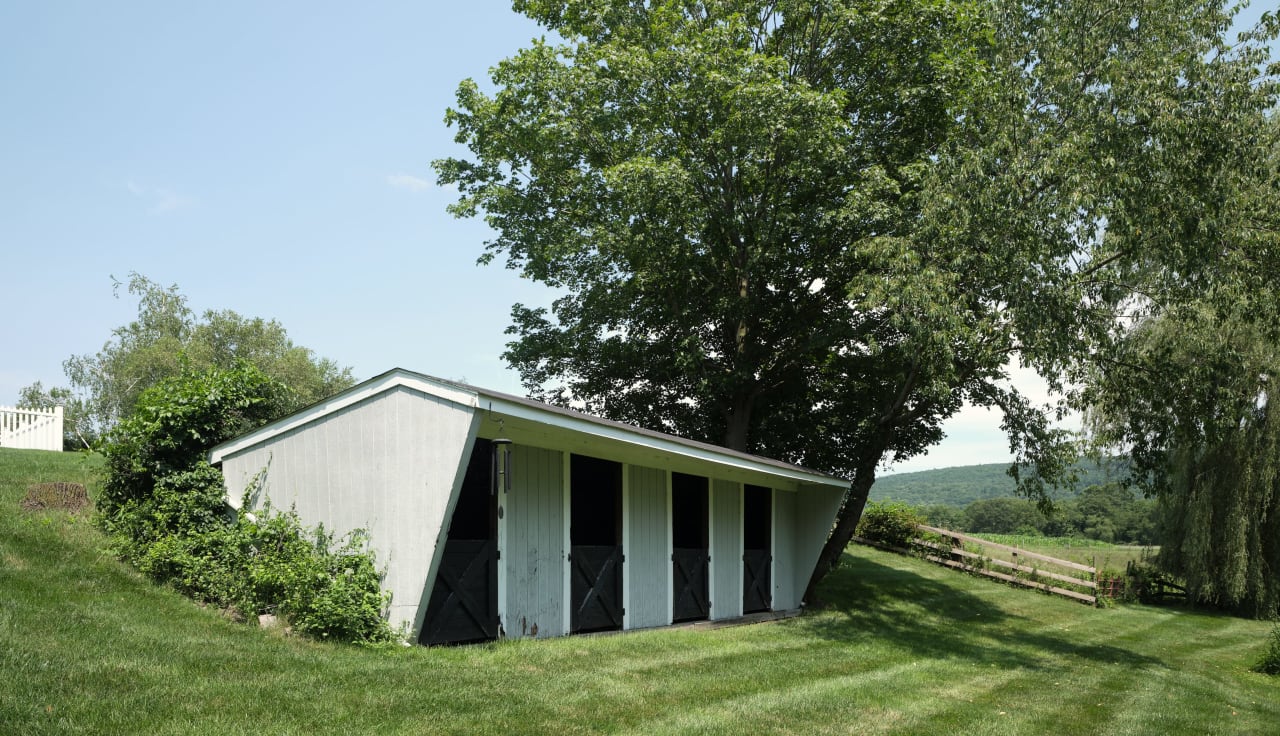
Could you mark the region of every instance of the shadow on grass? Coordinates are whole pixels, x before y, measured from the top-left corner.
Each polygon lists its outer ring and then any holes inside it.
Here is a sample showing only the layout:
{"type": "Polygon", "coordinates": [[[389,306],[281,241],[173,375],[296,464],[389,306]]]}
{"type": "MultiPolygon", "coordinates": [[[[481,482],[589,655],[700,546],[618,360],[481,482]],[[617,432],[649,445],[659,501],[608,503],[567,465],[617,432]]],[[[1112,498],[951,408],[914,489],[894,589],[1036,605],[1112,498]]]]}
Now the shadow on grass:
{"type": "MultiPolygon", "coordinates": [[[[830,640],[850,643],[876,636],[924,658],[972,660],[975,664],[1044,669],[1052,666],[1053,661],[1072,657],[1102,664],[1166,667],[1161,660],[1110,644],[1088,641],[1102,636],[1095,627],[1086,630],[1082,621],[1080,635],[1045,631],[1042,623],[1009,613],[991,601],[965,591],[962,586],[925,577],[903,567],[891,567],[846,552],[839,567],[824,581],[821,594],[826,604],[825,614],[805,618],[806,626],[816,635],[830,640]]],[[[1029,591],[1024,595],[1040,595],[1029,591]]]]}

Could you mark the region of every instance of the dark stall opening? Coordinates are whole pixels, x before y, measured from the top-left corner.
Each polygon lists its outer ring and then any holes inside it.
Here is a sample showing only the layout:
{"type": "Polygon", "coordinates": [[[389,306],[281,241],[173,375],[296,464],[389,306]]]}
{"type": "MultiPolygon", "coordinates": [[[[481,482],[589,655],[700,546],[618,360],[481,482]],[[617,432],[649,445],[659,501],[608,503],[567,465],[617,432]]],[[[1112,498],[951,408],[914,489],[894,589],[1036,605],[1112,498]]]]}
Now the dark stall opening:
{"type": "Polygon", "coordinates": [[[672,547],[673,622],[678,622],[707,619],[710,611],[709,586],[709,482],[707,478],[679,473],[672,473],[672,547]]]}
{"type": "Polygon", "coordinates": [[[771,610],[771,574],[772,490],[762,486],[746,485],[743,490],[743,538],[744,542],[743,567],[743,613],[771,610]]]}
{"type": "Polygon", "coordinates": [[[497,607],[497,500],[491,489],[492,442],[477,438],[448,527],[445,543],[419,641],[426,645],[467,643],[498,638],[499,614],[497,607]]]}
{"type": "Polygon", "coordinates": [[[573,454],[570,461],[570,509],[571,629],[574,633],[622,629],[623,624],[622,589],[622,468],[621,463],[573,454]]]}

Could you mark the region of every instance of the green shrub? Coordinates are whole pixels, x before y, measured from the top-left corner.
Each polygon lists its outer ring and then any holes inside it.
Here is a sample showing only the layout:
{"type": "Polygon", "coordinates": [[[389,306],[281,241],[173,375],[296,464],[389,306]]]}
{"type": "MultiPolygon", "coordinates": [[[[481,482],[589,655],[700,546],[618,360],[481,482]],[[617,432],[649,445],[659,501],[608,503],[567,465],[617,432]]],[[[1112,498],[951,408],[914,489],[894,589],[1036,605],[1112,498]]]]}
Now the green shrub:
{"type": "Polygon", "coordinates": [[[253,516],[232,512],[226,504],[223,474],[203,460],[209,447],[275,417],[286,390],[247,363],[228,370],[217,369],[166,380],[142,394],[136,411],[108,436],[106,477],[99,505],[101,523],[110,534],[114,550],[154,581],[168,584],[196,600],[233,611],[248,619],[265,612],[280,615],[298,632],[319,638],[372,643],[394,638],[382,615],[388,600],[380,587],[380,576],[364,535],[356,532],[336,546],[331,535],[304,527],[295,512],[279,513],[267,507],[253,516]]]}
{"type": "Polygon", "coordinates": [[[200,373],[188,372],[164,380],[144,391],[132,413],[108,433],[102,450],[106,458],[107,472],[96,505],[109,531],[115,531],[112,526],[147,510],[134,507],[151,501],[159,478],[194,470],[204,462],[206,452],[217,444],[276,418],[286,407],[289,390],[248,363],[240,362],[230,369],[212,369],[200,373]]]}
{"type": "Polygon", "coordinates": [[[891,546],[902,547],[910,547],[917,533],[917,528],[923,519],[915,508],[900,502],[874,502],[867,505],[859,522],[857,533],[861,536],[872,541],[891,546]]]}
{"type": "Polygon", "coordinates": [[[1280,675],[1280,623],[1272,628],[1269,635],[1267,648],[1262,658],[1253,669],[1258,672],[1269,675],[1280,675]]]}

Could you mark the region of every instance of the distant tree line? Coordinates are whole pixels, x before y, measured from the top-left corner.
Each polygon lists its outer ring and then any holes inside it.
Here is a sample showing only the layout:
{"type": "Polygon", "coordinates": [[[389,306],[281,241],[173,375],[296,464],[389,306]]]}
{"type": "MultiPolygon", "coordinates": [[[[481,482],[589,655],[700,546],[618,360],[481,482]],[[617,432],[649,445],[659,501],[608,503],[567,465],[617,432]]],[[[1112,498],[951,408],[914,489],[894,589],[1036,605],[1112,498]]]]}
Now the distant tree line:
{"type": "Polygon", "coordinates": [[[1086,487],[1077,497],[1056,503],[1051,512],[1045,513],[1034,503],[1024,498],[1002,497],[977,500],[963,507],[941,504],[921,506],[920,511],[929,524],[958,531],[980,533],[1025,534],[1092,539],[1111,543],[1153,545],[1161,543],[1161,510],[1156,500],[1141,497],[1119,483],[1108,483],[1086,487]]]}
{"type": "Polygon", "coordinates": [[[245,361],[285,387],[284,401],[277,407],[283,415],[354,385],[352,370],[292,342],[283,326],[275,320],[245,317],[231,310],[209,310],[197,315],[176,285],[165,287],[134,271],[126,282],[114,281],[117,298],[122,287],[139,300],[136,319],[113,330],[110,338],[96,354],[73,355],[62,363],[69,385],[46,387],[38,381],[21,389],[17,405],[32,408],[66,407],[64,449],[75,450],[96,446],[103,435],[133,412],[142,393],[165,379],[215,368],[228,370],[245,361]]]}
{"type": "MultiPolygon", "coordinates": [[[[1017,482],[1009,475],[1009,462],[1002,462],[884,475],[879,477],[869,496],[874,501],[890,500],[903,502],[913,506],[942,505],[962,508],[975,501],[994,498],[1018,496],[1017,482]]],[[[1097,485],[1102,485],[1127,477],[1129,473],[1129,462],[1121,456],[1101,460],[1083,459],[1071,465],[1067,471],[1076,479],[1068,486],[1056,490],[1051,494],[1053,499],[1060,501],[1075,497],[1083,489],[1097,485]]]]}

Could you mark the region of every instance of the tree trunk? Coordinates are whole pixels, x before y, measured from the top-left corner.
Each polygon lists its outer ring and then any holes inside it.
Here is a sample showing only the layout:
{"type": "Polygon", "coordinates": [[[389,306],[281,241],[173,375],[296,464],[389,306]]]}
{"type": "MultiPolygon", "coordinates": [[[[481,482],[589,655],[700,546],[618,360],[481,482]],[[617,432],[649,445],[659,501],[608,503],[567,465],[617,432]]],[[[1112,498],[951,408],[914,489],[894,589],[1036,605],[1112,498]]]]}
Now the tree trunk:
{"type": "Polygon", "coordinates": [[[726,448],[742,452],[748,452],[750,422],[755,398],[749,394],[742,394],[735,397],[725,413],[725,431],[722,444],[726,448]]]}
{"type": "Polygon", "coordinates": [[[873,465],[856,473],[854,481],[841,506],[834,529],[828,538],[819,556],[817,564],[806,588],[803,599],[806,604],[812,605],[816,602],[815,595],[816,586],[837,566],[843,553],[853,536],[869,496],[869,492],[875,480],[875,466],[873,465]]]}

